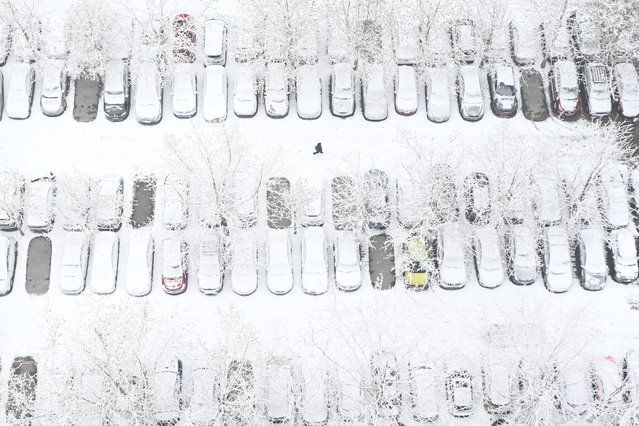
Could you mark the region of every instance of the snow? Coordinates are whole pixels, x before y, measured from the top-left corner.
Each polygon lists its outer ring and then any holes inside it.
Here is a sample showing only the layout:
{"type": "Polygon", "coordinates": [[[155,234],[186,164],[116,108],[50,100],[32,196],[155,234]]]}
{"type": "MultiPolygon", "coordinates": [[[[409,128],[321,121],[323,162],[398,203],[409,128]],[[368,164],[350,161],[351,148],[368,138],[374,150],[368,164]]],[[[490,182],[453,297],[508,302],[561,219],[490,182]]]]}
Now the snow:
{"type": "Polygon", "coordinates": [[[119,255],[119,238],[117,233],[105,231],[95,233],[91,246],[91,257],[90,274],[88,278],[88,284],[93,292],[99,294],[109,294],[115,291],[116,285],[119,255]]]}

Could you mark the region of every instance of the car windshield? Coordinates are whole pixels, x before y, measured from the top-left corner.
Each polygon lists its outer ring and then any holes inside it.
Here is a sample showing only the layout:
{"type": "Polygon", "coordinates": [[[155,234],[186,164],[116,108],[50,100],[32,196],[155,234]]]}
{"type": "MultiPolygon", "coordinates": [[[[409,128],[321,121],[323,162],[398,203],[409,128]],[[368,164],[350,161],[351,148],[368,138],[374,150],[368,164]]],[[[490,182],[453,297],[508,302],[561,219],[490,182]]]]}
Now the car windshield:
{"type": "Polygon", "coordinates": [[[570,99],[577,99],[578,95],[578,88],[575,86],[563,86],[561,89],[561,94],[563,98],[570,99]]]}
{"type": "Polygon", "coordinates": [[[501,83],[500,82],[497,86],[496,91],[498,95],[503,96],[514,96],[514,87],[512,86],[501,83]]]}

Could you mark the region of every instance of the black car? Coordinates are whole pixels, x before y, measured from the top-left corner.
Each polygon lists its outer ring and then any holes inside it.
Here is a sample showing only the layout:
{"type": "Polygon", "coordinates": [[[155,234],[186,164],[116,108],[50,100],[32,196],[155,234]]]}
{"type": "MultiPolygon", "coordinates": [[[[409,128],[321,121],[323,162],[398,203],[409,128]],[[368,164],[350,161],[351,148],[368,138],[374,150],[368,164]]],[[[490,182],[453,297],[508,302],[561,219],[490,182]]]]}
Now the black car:
{"type": "Polygon", "coordinates": [[[464,189],[465,211],[466,218],[471,224],[484,225],[488,223],[491,210],[490,183],[488,176],[480,172],[476,172],[466,177],[464,184],[464,189]]]}
{"type": "Polygon", "coordinates": [[[491,109],[496,116],[510,118],[516,115],[518,107],[518,103],[516,95],[514,72],[513,68],[508,66],[500,66],[491,70],[488,77],[491,96],[491,109]]]}

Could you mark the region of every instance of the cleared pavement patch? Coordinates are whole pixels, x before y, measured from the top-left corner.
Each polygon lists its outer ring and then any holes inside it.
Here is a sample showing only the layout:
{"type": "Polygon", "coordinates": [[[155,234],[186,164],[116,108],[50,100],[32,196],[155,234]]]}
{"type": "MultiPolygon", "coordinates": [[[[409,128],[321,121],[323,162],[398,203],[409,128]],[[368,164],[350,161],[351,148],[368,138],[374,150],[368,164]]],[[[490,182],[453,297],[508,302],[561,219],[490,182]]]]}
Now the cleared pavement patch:
{"type": "Polygon", "coordinates": [[[52,244],[50,239],[45,236],[39,236],[32,239],[29,243],[27,256],[26,275],[26,293],[34,295],[41,295],[47,293],[49,289],[50,283],[52,244]]]}

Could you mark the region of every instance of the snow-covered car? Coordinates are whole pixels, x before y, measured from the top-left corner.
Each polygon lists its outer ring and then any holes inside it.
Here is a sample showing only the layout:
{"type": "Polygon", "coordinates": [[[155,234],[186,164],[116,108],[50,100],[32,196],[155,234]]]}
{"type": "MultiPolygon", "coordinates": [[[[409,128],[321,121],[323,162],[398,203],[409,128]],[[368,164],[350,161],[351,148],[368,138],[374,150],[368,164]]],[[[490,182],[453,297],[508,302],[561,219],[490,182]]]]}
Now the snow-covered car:
{"type": "Polygon", "coordinates": [[[536,241],[530,226],[519,224],[510,226],[506,235],[506,240],[508,267],[508,271],[511,281],[518,285],[530,285],[537,279],[537,262],[536,241]]]}
{"type": "Polygon", "coordinates": [[[574,46],[574,50],[579,57],[588,61],[597,59],[602,54],[602,46],[604,39],[602,24],[599,13],[589,9],[588,7],[580,7],[569,18],[568,23],[571,30],[574,46]]]}
{"type": "Polygon", "coordinates": [[[142,124],[156,124],[161,121],[163,112],[163,91],[160,76],[156,64],[152,62],[146,62],[141,64],[137,72],[137,79],[134,106],[137,121],[142,124]]]}
{"type": "Polygon", "coordinates": [[[118,233],[107,231],[102,231],[94,234],[93,240],[91,246],[89,285],[93,292],[97,294],[110,294],[115,291],[118,273],[119,257],[119,251],[120,247],[118,233]]]}
{"type": "Polygon", "coordinates": [[[425,289],[429,281],[429,264],[430,260],[429,249],[429,244],[424,236],[414,234],[407,238],[402,245],[402,253],[405,258],[405,265],[402,274],[405,286],[414,290],[421,290],[425,289]]]}
{"type": "Polygon", "coordinates": [[[227,117],[227,80],[226,69],[220,65],[210,65],[205,68],[204,90],[202,105],[203,116],[206,121],[215,123],[224,121],[227,117]]]}
{"type": "Polygon", "coordinates": [[[171,175],[165,178],[163,187],[164,191],[163,206],[163,224],[168,229],[182,229],[187,225],[189,214],[189,187],[187,181],[181,178],[171,175]]]}
{"type": "Polygon", "coordinates": [[[163,258],[162,269],[162,285],[165,292],[172,295],[180,294],[186,291],[188,280],[188,270],[187,263],[188,247],[186,242],[178,239],[168,238],[163,241],[163,247],[162,254],[163,258]]]}
{"type": "Polygon", "coordinates": [[[89,205],[91,201],[91,183],[89,179],[80,178],[76,180],[68,178],[58,187],[56,194],[56,204],[57,210],[56,221],[61,224],[63,229],[67,231],[77,231],[86,230],[88,223],[89,209],[89,205]]]}
{"type": "Polygon", "coordinates": [[[8,22],[4,22],[0,24],[0,66],[5,66],[9,52],[11,49],[11,26],[8,22]]]}
{"type": "Polygon", "coordinates": [[[223,289],[224,275],[223,271],[222,254],[224,249],[219,235],[213,235],[200,242],[198,277],[198,286],[200,291],[205,294],[212,295],[218,294],[223,289]]]}
{"type": "Polygon", "coordinates": [[[204,54],[207,56],[207,60],[210,64],[224,66],[226,63],[227,39],[227,28],[223,20],[216,19],[209,19],[205,21],[204,48],[204,54]]]}
{"type": "Polygon", "coordinates": [[[326,236],[322,227],[308,227],[303,230],[302,246],[301,250],[302,256],[302,289],[307,294],[316,295],[323,294],[328,291],[329,283],[329,267],[326,236]]]}
{"type": "Polygon", "coordinates": [[[226,424],[235,424],[240,425],[249,424],[255,419],[256,413],[255,401],[256,397],[255,392],[255,376],[253,366],[250,361],[242,359],[233,359],[228,366],[226,377],[226,384],[223,409],[224,420],[226,424]]]}
{"type": "Polygon", "coordinates": [[[197,77],[192,64],[187,63],[177,63],[174,68],[174,72],[172,90],[172,106],[174,115],[178,118],[190,118],[196,115],[197,111],[197,77]]]}
{"type": "Polygon", "coordinates": [[[183,370],[182,361],[176,357],[168,357],[159,363],[152,375],[150,379],[153,414],[154,418],[158,425],[175,425],[179,421],[181,412],[183,408],[183,370]]]}
{"type": "Polygon", "coordinates": [[[572,271],[570,249],[567,233],[565,227],[556,225],[545,228],[543,242],[543,266],[542,270],[546,287],[549,291],[556,293],[562,293],[568,291],[572,284],[572,271]]]}
{"type": "Polygon", "coordinates": [[[543,28],[542,33],[545,40],[545,53],[548,59],[552,61],[564,60],[570,57],[572,52],[571,37],[568,27],[565,23],[560,23],[558,27],[552,29],[552,24],[546,23],[543,28]]]}
{"type": "Polygon", "coordinates": [[[335,237],[334,248],[334,263],[336,284],[337,288],[343,291],[352,291],[356,290],[360,287],[362,279],[361,268],[361,249],[358,237],[354,231],[339,231],[335,237]]]}
{"type": "Polygon", "coordinates": [[[472,224],[477,224],[481,225],[489,222],[492,207],[490,181],[486,174],[480,172],[476,172],[467,176],[464,182],[463,191],[465,206],[465,218],[472,224]]]}
{"type": "Polygon", "coordinates": [[[264,101],[266,113],[270,118],[281,118],[286,116],[289,111],[289,91],[286,64],[278,62],[271,62],[267,64],[264,91],[264,101]]]}
{"type": "Polygon", "coordinates": [[[121,176],[113,174],[107,174],[100,178],[97,185],[96,198],[93,210],[94,218],[97,228],[102,231],[112,230],[117,231],[121,227],[123,212],[123,180],[121,176]]]}
{"type": "Polygon", "coordinates": [[[486,59],[495,63],[500,63],[507,62],[511,52],[511,42],[509,28],[505,23],[496,23],[490,35],[491,39],[491,43],[487,48],[485,55],[486,59]]]}
{"type": "Polygon", "coordinates": [[[293,53],[297,63],[300,65],[309,64],[315,64],[318,62],[319,52],[319,32],[318,28],[311,25],[302,32],[297,34],[296,39],[293,44],[293,53]]]}
{"type": "Polygon", "coordinates": [[[520,66],[530,65],[534,64],[540,49],[540,41],[539,26],[528,18],[520,19],[511,20],[510,29],[512,41],[512,47],[513,59],[516,64],[520,66]]]}
{"type": "Polygon", "coordinates": [[[465,286],[467,278],[463,245],[459,231],[459,225],[456,223],[449,222],[444,224],[439,228],[437,238],[437,265],[439,269],[440,287],[447,289],[458,289],[465,286]]]}
{"type": "Polygon", "coordinates": [[[500,239],[497,230],[492,226],[486,226],[477,229],[474,242],[475,262],[479,283],[482,287],[489,288],[495,288],[501,285],[504,280],[504,272],[500,242],[500,239]]]}
{"type": "Polygon", "coordinates": [[[418,107],[417,78],[414,66],[403,65],[405,66],[399,66],[395,80],[395,109],[398,114],[403,115],[412,115],[416,113],[418,107]]]}
{"type": "Polygon", "coordinates": [[[234,211],[240,227],[251,227],[255,225],[257,220],[258,197],[260,184],[260,179],[255,175],[250,174],[244,175],[236,174],[233,185],[234,189],[233,204],[234,211]]]}
{"type": "Polygon", "coordinates": [[[152,288],[154,256],[154,241],[150,232],[146,230],[135,230],[129,234],[128,249],[128,259],[126,267],[125,286],[128,293],[133,296],[144,296],[150,293],[152,288]]]}
{"type": "Polygon", "coordinates": [[[355,423],[361,421],[364,415],[363,390],[361,377],[357,366],[349,366],[338,372],[337,376],[336,385],[337,415],[340,420],[344,422],[355,423]]]}
{"type": "Polygon", "coordinates": [[[371,356],[371,387],[373,407],[377,418],[382,419],[388,422],[397,421],[400,415],[402,395],[400,384],[399,368],[396,356],[389,352],[383,351],[381,352],[374,352],[371,356]]]}
{"type": "Polygon", "coordinates": [[[377,169],[370,169],[364,174],[365,192],[365,209],[369,228],[379,230],[384,230],[389,226],[391,213],[389,202],[389,191],[390,187],[388,177],[384,171],[377,169]]]}
{"type": "Polygon", "coordinates": [[[606,66],[602,63],[590,63],[585,66],[584,75],[584,85],[586,93],[588,110],[589,114],[593,117],[600,118],[610,115],[612,108],[610,85],[606,66]]]}
{"type": "Polygon", "coordinates": [[[293,287],[293,255],[291,237],[289,229],[280,229],[276,230],[269,230],[266,248],[267,264],[267,285],[269,290],[273,293],[279,295],[285,294],[291,291],[293,287]]]}
{"type": "Polygon", "coordinates": [[[26,223],[30,230],[36,232],[49,232],[53,226],[55,214],[54,209],[56,190],[56,180],[54,175],[49,174],[47,175],[37,176],[32,179],[27,189],[26,204],[26,223]]]}
{"type": "Polygon", "coordinates": [[[443,69],[438,68],[436,69],[430,69],[427,74],[426,89],[426,102],[427,116],[430,121],[437,123],[447,122],[450,117],[451,104],[450,99],[450,90],[447,72],[443,69]]]}
{"type": "Polygon", "coordinates": [[[639,353],[636,349],[631,349],[625,355],[622,368],[623,377],[625,384],[624,397],[627,402],[634,404],[639,400],[639,353]]]}
{"type": "Polygon", "coordinates": [[[89,254],[89,242],[85,234],[81,232],[67,232],[65,238],[59,284],[62,292],[66,294],[73,295],[79,294],[84,290],[86,277],[89,254]]]}
{"type": "Polygon", "coordinates": [[[130,102],[130,92],[129,69],[127,63],[122,60],[112,60],[106,63],[103,105],[105,116],[109,121],[118,122],[125,120],[129,116],[130,102]]]}
{"type": "Polygon", "coordinates": [[[4,189],[5,193],[4,197],[0,197],[0,230],[5,231],[12,231],[21,229],[24,212],[25,194],[25,180],[23,176],[11,171],[6,170],[0,173],[0,187],[4,189]]]}
{"type": "Polygon", "coordinates": [[[301,382],[301,391],[299,411],[302,423],[305,425],[324,425],[328,423],[329,413],[329,407],[331,405],[331,391],[328,386],[328,376],[325,369],[317,363],[304,362],[300,376],[301,382]]]}
{"type": "Polygon", "coordinates": [[[13,286],[17,254],[17,242],[13,237],[0,235],[0,259],[0,296],[4,296],[11,292],[13,286]]]}
{"type": "Polygon", "coordinates": [[[613,95],[618,105],[619,113],[623,116],[629,119],[634,119],[639,117],[639,74],[632,63],[622,63],[614,65],[614,73],[615,89],[613,95]]]}
{"type": "Polygon", "coordinates": [[[439,372],[432,361],[420,360],[416,361],[410,361],[408,366],[409,384],[410,411],[415,422],[435,422],[439,417],[438,397],[435,390],[439,385],[438,376],[439,372]]]}
{"type": "Polygon", "coordinates": [[[239,117],[251,117],[255,115],[257,111],[258,105],[257,85],[255,71],[250,65],[237,65],[236,78],[233,99],[233,106],[235,115],[239,117]]]}
{"type": "Polygon", "coordinates": [[[407,25],[403,28],[398,29],[395,40],[395,57],[397,65],[415,65],[421,57],[421,51],[419,41],[419,29],[416,27],[411,27],[407,25]]]}
{"type": "Polygon", "coordinates": [[[314,226],[321,226],[324,224],[325,208],[325,200],[324,181],[320,179],[311,180],[309,179],[304,181],[303,186],[306,195],[302,202],[300,223],[303,227],[314,226]]]}
{"type": "Polygon", "coordinates": [[[410,176],[397,177],[396,186],[396,192],[397,206],[396,210],[398,223],[407,229],[411,229],[419,227],[423,222],[423,210],[425,207],[424,199],[425,195],[421,185],[413,180],[410,176]]]}
{"type": "Polygon", "coordinates": [[[507,66],[499,66],[490,71],[489,76],[489,84],[491,95],[491,108],[494,114],[501,117],[512,117],[516,114],[518,107],[518,103],[516,93],[514,71],[513,67],[507,66]]]}
{"type": "Polygon", "coordinates": [[[241,63],[249,62],[257,58],[262,53],[263,49],[261,41],[259,40],[253,27],[247,28],[240,26],[236,30],[235,51],[235,58],[236,62],[241,63]]]}
{"type": "Polygon", "coordinates": [[[564,366],[559,369],[558,379],[559,391],[559,401],[563,412],[570,415],[577,416],[585,413],[589,404],[591,404],[593,399],[592,390],[592,385],[589,379],[589,369],[588,364],[579,356],[569,358],[564,366]]]}
{"type": "Polygon", "coordinates": [[[267,360],[266,369],[266,392],[264,404],[266,418],[272,423],[283,423],[292,420],[294,413],[294,404],[295,398],[293,390],[294,388],[294,381],[291,363],[290,359],[280,356],[272,356],[267,360]]]}
{"type": "Polygon", "coordinates": [[[355,86],[353,69],[351,63],[339,63],[333,65],[330,80],[330,105],[332,114],[338,117],[348,117],[354,115],[355,105],[355,86]]]}
{"type": "Polygon", "coordinates": [[[478,121],[484,116],[484,103],[480,80],[480,73],[478,67],[470,65],[460,67],[458,79],[458,98],[460,114],[464,120],[471,121],[478,121]]]}
{"type": "Polygon", "coordinates": [[[584,289],[594,291],[603,289],[606,283],[607,272],[606,263],[601,231],[597,229],[587,228],[579,231],[577,235],[576,255],[580,273],[580,280],[584,289]]]}
{"type": "Polygon", "coordinates": [[[379,64],[373,64],[366,68],[365,74],[362,78],[361,84],[362,102],[362,107],[364,118],[370,121],[380,121],[386,119],[388,115],[388,108],[383,66],[379,64]]]}
{"type": "Polygon", "coordinates": [[[603,169],[600,175],[601,182],[600,189],[600,199],[602,208],[607,224],[610,228],[618,228],[627,227],[631,221],[629,204],[627,190],[627,172],[619,166],[610,166],[603,169]]]}
{"type": "Polygon", "coordinates": [[[625,411],[625,404],[623,392],[624,385],[622,378],[621,362],[618,362],[612,355],[601,355],[593,358],[590,362],[590,379],[593,392],[593,398],[595,403],[602,411],[604,410],[611,414],[617,412],[625,411]]]}
{"type": "Polygon", "coordinates": [[[26,119],[30,116],[35,86],[35,71],[32,65],[28,63],[18,63],[13,66],[5,103],[5,109],[8,117],[14,119],[26,119]]]}
{"type": "Polygon", "coordinates": [[[429,207],[433,213],[433,217],[436,222],[441,224],[450,221],[456,221],[459,215],[459,211],[457,199],[457,186],[455,182],[455,173],[451,166],[445,163],[437,163],[432,166],[431,173],[430,194],[429,207]]]}
{"type": "Polygon", "coordinates": [[[477,51],[477,47],[474,24],[471,20],[461,20],[453,24],[451,31],[453,54],[458,63],[470,63],[474,62],[477,51]]]}
{"type": "Polygon", "coordinates": [[[507,415],[511,410],[511,397],[515,391],[511,386],[511,377],[508,364],[505,359],[496,354],[491,354],[487,356],[485,364],[482,369],[482,383],[484,394],[484,407],[487,412],[494,415],[507,415]]]}
{"type": "Polygon", "coordinates": [[[534,204],[538,222],[543,226],[558,225],[562,219],[563,213],[563,204],[560,195],[560,191],[556,177],[549,174],[538,173],[534,178],[535,190],[535,195],[534,204]]]}
{"type": "Polygon", "coordinates": [[[296,93],[297,113],[300,118],[305,119],[318,119],[322,112],[322,85],[317,65],[301,65],[296,72],[296,93]]]}
{"type": "Polygon", "coordinates": [[[231,286],[234,292],[242,296],[247,296],[253,293],[257,289],[258,281],[257,267],[258,255],[256,243],[252,236],[248,235],[243,238],[236,239],[233,243],[233,248],[231,260],[231,286]]]}
{"type": "Polygon", "coordinates": [[[190,398],[188,419],[195,425],[207,425],[214,424],[220,413],[221,405],[221,389],[218,374],[216,370],[207,366],[198,365],[193,368],[192,375],[192,393],[190,398]]]}
{"type": "Polygon", "coordinates": [[[449,414],[455,417],[468,417],[474,413],[474,403],[472,377],[469,371],[464,369],[456,369],[448,372],[445,383],[449,414]]]}
{"type": "Polygon", "coordinates": [[[61,115],[66,110],[66,98],[68,87],[68,76],[65,69],[64,62],[60,60],[56,60],[46,64],[43,71],[40,104],[43,114],[47,116],[53,117],[61,115]]]}
{"type": "Polygon", "coordinates": [[[580,109],[579,82],[577,68],[575,62],[571,60],[561,60],[554,63],[549,73],[550,85],[550,94],[552,103],[556,113],[561,117],[569,117],[575,115],[580,109]]]}
{"type": "Polygon", "coordinates": [[[636,281],[639,276],[639,267],[637,257],[637,249],[636,240],[633,233],[630,229],[624,228],[611,231],[608,240],[608,246],[610,257],[612,261],[610,265],[612,270],[611,275],[614,280],[621,283],[628,283],[636,281]]]}

